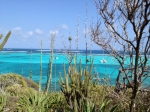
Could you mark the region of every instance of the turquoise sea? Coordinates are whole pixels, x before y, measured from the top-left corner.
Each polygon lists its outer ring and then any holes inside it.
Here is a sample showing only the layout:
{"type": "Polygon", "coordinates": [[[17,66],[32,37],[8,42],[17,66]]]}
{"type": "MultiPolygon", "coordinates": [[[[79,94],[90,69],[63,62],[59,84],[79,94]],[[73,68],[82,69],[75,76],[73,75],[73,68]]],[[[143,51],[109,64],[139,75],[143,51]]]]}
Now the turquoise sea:
{"type": "MultiPolygon", "coordinates": [[[[39,82],[40,68],[40,50],[38,49],[3,49],[0,54],[0,74],[11,73],[16,73],[29,78],[31,68],[32,68],[33,78],[34,81],[38,83],[39,82]],[[32,51],[32,55],[31,53],[32,51]]],[[[115,85],[115,80],[117,76],[120,67],[119,65],[115,59],[104,52],[100,50],[93,50],[91,54],[89,50],[88,53],[88,60],[91,61],[92,58],[94,58],[93,73],[93,74],[96,73],[98,78],[103,79],[101,78],[107,77],[109,80],[110,78],[109,83],[111,85],[115,85]],[[101,60],[104,59],[108,62],[106,63],[101,63],[101,60]]],[[[67,61],[68,56],[62,51],[56,50],[54,50],[54,57],[55,57],[53,61],[53,71],[52,80],[53,88],[56,83],[56,87],[58,91],[59,89],[59,85],[58,81],[60,77],[60,72],[63,76],[63,70],[64,68],[63,65],[64,62],[67,68],[68,66],[68,59],[67,61]]],[[[43,73],[42,80],[42,87],[44,88],[47,80],[47,76],[49,69],[48,65],[50,57],[50,50],[46,49],[43,50],[42,61],[42,75],[43,73]]],[[[85,68],[85,58],[86,60],[85,50],[81,50],[77,51],[76,50],[72,50],[72,51],[75,55],[77,52],[77,56],[78,62],[81,58],[82,62],[82,67],[85,68]]],[[[149,80],[150,82],[150,78],[145,81],[144,85],[148,86],[150,85],[149,80]]],[[[125,64],[129,64],[127,63],[130,61],[126,60],[125,64]]],[[[88,64],[90,67],[90,61],[88,64]]],[[[150,64],[150,59],[149,61],[149,66],[150,64]]]]}

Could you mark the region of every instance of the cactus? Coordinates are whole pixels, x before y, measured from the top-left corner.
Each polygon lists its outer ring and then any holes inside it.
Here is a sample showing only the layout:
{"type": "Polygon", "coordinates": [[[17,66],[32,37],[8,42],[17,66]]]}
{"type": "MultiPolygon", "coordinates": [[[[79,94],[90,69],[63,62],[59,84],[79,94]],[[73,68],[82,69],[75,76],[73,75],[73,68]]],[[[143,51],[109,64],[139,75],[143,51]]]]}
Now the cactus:
{"type": "Polygon", "coordinates": [[[39,91],[41,91],[42,79],[42,39],[41,42],[41,49],[40,62],[40,72],[39,85],[39,91]]]}
{"type": "MultiPolygon", "coordinates": [[[[11,31],[9,31],[3,41],[0,45],[0,52],[2,50],[8,39],[10,37],[11,31]]],[[[2,38],[2,34],[0,34],[0,40],[2,38]]]]}
{"type": "Polygon", "coordinates": [[[30,78],[32,81],[32,51],[31,49],[30,58],[30,78]]]}
{"type": "Polygon", "coordinates": [[[32,69],[31,67],[30,74],[30,78],[32,81],[32,69]]]}
{"type": "Polygon", "coordinates": [[[65,64],[64,66],[64,75],[65,79],[62,78],[62,76],[60,76],[59,85],[60,83],[61,90],[63,93],[69,106],[70,106],[70,108],[76,112],[80,111],[81,112],[86,111],[84,107],[88,107],[86,109],[90,107],[89,102],[90,98],[89,100],[89,95],[91,91],[91,90],[95,83],[94,84],[93,79],[92,70],[93,60],[90,68],[90,71],[88,71],[88,67],[85,67],[87,68],[83,71],[82,69],[81,62],[80,60],[80,65],[79,70],[78,72],[76,65],[76,61],[73,67],[72,64],[69,69],[68,75],[66,72],[65,64]]]}
{"type": "Polygon", "coordinates": [[[50,92],[52,92],[52,72],[53,58],[53,54],[54,44],[55,34],[52,34],[51,37],[51,51],[50,55],[49,68],[49,72],[47,81],[46,86],[44,91],[47,92],[49,91],[49,87],[50,88],[50,92]]]}

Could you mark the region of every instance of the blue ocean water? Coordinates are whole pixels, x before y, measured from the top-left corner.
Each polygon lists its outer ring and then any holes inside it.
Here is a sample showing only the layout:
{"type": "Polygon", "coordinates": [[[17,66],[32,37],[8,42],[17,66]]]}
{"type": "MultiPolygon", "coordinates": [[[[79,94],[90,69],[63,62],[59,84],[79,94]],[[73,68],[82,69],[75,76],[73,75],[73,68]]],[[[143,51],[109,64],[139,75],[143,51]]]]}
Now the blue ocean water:
{"type": "MultiPolygon", "coordinates": [[[[33,80],[38,83],[39,82],[40,68],[40,49],[3,49],[0,54],[0,72],[1,74],[10,73],[16,73],[29,78],[31,69],[32,67],[33,80]]],[[[93,50],[91,55],[90,51],[88,51],[88,59],[90,62],[87,64],[90,66],[91,59],[94,58],[93,73],[93,74],[96,73],[97,75],[97,77],[102,78],[106,77],[110,79],[110,81],[109,81],[111,85],[115,85],[115,80],[118,74],[119,69],[120,67],[116,60],[115,59],[104,52],[100,50],[93,50]],[[103,59],[107,60],[107,63],[101,63],[101,61],[99,61],[103,59]]],[[[60,73],[61,73],[63,77],[64,67],[63,63],[65,63],[66,69],[68,66],[68,55],[59,50],[54,50],[54,57],[58,57],[53,59],[53,65],[52,84],[53,89],[56,83],[56,87],[58,91],[59,89],[59,85],[58,81],[60,77],[60,73]]],[[[49,65],[48,65],[50,57],[50,50],[46,49],[45,49],[41,52],[43,52],[42,57],[42,81],[42,86],[44,89],[47,80],[47,76],[49,71],[49,65]]],[[[82,67],[85,68],[85,63],[86,57],[85,53],[87,52],[85,50],[81,50],[77,51],[76,50],[72,50],[72,51],[75,55],[77,52],[77,57],[78,63],[81,59],[82,61],[82,67]]],[[[149,80],[148,78],[145,82],[146,85],[149,85],[150,78],[149,80]]],[[[129,60],[126,60],[125,64],[127,64],[129,60]]]]}

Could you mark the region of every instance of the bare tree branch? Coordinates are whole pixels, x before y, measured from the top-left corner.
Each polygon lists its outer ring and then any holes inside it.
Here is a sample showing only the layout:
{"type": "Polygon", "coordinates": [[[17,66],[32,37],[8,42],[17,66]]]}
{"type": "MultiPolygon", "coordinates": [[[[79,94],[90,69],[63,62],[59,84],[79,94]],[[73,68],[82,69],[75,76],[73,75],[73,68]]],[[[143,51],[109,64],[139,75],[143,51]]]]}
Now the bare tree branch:
{"type": "Polygon", "coordinates": [[[119,74],[118,75],[116,81],[116,88],[119,89],[119,87],[124,88],[132,88],[132,94],[130,107],[130,111],[133,112],[133,105],[135,104],[135,100],[137,93],[137,92],[140,88],[144,80],[150,76],[150,71],[148,68],[148,62],[150,59],[149,55],[150,49],[150,28],[148,28],[150,24],[150,1],[148,0],[94,0],[94,2],[100,16],[100,18],[97,23],[96,25],[91,27],[92,37],[93,41],[97,44],[103,49],[117,60],[120,66],[119,74]],[[122,50],[120,54],[115,47],[117,46],[113,44],[117,44],[120,48],[122,50]],[[127,65],[125,65],[125,63],[128,59],[129,61],[127,65]],[[121,75],[123,79],[119,79],[121,78],[121,75]]]}

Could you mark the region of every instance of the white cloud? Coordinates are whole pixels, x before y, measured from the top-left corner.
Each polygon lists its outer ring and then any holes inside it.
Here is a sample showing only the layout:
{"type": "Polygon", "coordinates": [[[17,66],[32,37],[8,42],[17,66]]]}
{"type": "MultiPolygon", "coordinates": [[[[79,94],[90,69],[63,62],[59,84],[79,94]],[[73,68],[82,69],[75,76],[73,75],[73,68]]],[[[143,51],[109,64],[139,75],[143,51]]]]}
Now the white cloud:
{"type": "Polygon", "coordinates": [[[23,29],[20,27],[16,27],[12,29],[15,31],[21,31],[23,29]]]}
{"type": "Polygon", "coordinates": [[[36,29],[35,32],[37,34],[43,34],[43,33],[40,29],[36,29]]]}
{"type": "Polygon", "coordinates": [[[58,34],[58,30],[51,30],[50,33],[51,34],[55,35],[58,34]]]}
{"type": "Polygon", "coordinates": [[[22,34],[22,37],[27,38],[33,35],[33,31],[29,31],[27,32],[22,34]]]}
{"type": "Polygon", "coordinates": [[[66,24],[62,24],[61,28],[62,27],[64,29],[68,29],[68,26],[66,24]]]}
{"type": "Polygon", "coordinates": [[[30,36],[34,35],[33,34],[33,33],[34,32],[30,31],[26,33],[30,36]]]}
{"type": "Polygon", "coordinates": [[[20,27],[16,27],[12,29],[12,33],[16,35],[22,35],[22,28],[20,27]]]}
{"type": "Polygon", "coordinates": [[[33,37],[33,31],[27,31],[29,32],[22,33],[21,32],[20,37],[27,38],[31,37],[32,35],[33,37]]]}
{"type": "Polygon", "coordinates": [[[12,29],[13,34],[18,37],[27,38],[34,35],[33,31],[30,31],[24,32],[21,27],[16,27],[12,29]]]}

